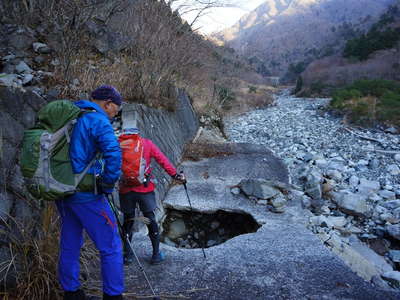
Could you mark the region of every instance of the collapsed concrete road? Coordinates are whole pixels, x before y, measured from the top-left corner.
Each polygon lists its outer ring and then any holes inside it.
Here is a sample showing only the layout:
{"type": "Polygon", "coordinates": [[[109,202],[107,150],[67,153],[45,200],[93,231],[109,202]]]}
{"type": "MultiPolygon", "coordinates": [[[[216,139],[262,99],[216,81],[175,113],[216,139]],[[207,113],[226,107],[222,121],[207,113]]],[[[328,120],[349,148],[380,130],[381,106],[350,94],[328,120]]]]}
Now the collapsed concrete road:
{"type": "MultiPolygon", "coordinates": [[[[288,183],[289,179],[285,165],[264,147],[246,144],[221,145],[209,145],[208,150],[213,149],[206,158],[184,161],[182,165],[188,180],[188,190],[194,211],[210,215],[220,210],[251,215],[260,226],[256,232],[236,236],[218,245],[205,249],[205,259],[200,248],[194,249],[179,248],[165,244],[161,245],[168,258],[162,265],[150,266],[147,261],[151,251],[150,243],[145,233],[135,233],[133,240],[134,246],[157,293],[167,299],[353,299],[400,299],[400,293],[393,290],[385,290],[375,286],[359,277],[333,253],[327,249],[315,235],[304,226],[308,221],[306,212],[301,209],[301,205],[294,200],[290,201],[284,213],[278,214],[268,211],[267,206],[252,201],[242,193],[234,194],[230,189],[243,179],[254,178],[264,178],[288,183]]],[[[138,295],[147,296],[151,294],[138,267],[134,264],[126,268],[126,275],[127,295],[138,295]]],[[[191,211],[183,186],[177,185],[170,189],[164,201],[164,207],[187,212],[191,211]]]]}

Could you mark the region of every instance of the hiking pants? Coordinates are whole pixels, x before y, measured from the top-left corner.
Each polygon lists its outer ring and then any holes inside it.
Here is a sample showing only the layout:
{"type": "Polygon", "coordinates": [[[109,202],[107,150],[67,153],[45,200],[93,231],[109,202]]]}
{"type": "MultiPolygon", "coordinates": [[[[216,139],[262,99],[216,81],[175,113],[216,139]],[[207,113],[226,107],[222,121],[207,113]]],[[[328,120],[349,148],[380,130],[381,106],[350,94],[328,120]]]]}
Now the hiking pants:
{"type": "MultiPolygon", "coordinates": [[[[132,191],[125,194],[120,194],[120,201],[121,209],[124,214],[124,224],[123,224],[125,232],[129,234],[129,239],[131,239],[136,207],[137,202],[144,217],[146,217],[150,220],[150,224],[147,225],[149,233],[149,237],[151,241],[153,250],[153,255],[159,254],[159,248],[160,240],[158,224],[157,224],[154,211],[157,206],[154,191],[146,193],[141,193],[132,191]]],[[[128,246],[126,244],[125,252],[131,252],[128,246]]]]}
{"type": "Polygon", "coordinates": [[[124,289],[123,276],[123,266],[122,245],[115,217],[105,197],[101,199],[83,203],[69,203],[68,199],[57,201],[57,205],[61,218],[61,235],[60,239],[59,272],[59,280],[64,291],[75,291],[80,288],[80,283],[79,279],[80,271],[80,265],[79,260],[80,254],[80,250],[83,244],[83,228],[85,230],[94,243],[100,253],[101,265],[101,270],[103,282],[103,292],[111,296],[122,294],[124,289]]]}

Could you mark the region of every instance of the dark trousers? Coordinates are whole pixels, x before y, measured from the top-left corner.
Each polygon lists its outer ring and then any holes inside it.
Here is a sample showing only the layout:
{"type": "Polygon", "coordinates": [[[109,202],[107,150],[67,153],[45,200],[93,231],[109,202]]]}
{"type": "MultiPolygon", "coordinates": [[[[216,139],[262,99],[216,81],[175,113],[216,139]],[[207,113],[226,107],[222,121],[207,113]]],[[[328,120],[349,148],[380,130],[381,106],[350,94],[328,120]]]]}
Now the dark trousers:
{"type": "MultiPolygon", "coordinates": [[[[120,194],[120,203],[121,209],[124,214],[124,223],[123,225],[125,233],[129,235],[128,236],[130,241],[132,237],[132,233],[137,203],[144,216],[150,220],[150,224],[147,224],[148,229],[149,233],[149,237],[152,244],[153,252],[153,257],[159,253],[159,242],[160,244],[159,229],[156,220],[154,212],[156,205],[155,193],[154,192],[144,193],[131,192],[124,194],[120,194]]],[[[129,245],[125,245],[124,249],[125,255],[132,255],[129,245]]]]}

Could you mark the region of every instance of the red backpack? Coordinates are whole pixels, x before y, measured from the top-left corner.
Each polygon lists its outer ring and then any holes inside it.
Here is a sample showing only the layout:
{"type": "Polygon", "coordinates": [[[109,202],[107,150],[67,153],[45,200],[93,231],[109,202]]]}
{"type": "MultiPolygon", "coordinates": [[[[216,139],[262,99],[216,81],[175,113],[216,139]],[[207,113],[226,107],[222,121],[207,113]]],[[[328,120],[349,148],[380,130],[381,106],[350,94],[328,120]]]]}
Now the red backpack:
{"type": "Polygon", "coordinates": [[[145,182],[146,162],[143,156],[143,141],[139,134],[123,134],[119,137],[119,141],[122,153],[122,171],[123,175],[121,180],[123,185],[130,186],[140,186],[145,182]]]}

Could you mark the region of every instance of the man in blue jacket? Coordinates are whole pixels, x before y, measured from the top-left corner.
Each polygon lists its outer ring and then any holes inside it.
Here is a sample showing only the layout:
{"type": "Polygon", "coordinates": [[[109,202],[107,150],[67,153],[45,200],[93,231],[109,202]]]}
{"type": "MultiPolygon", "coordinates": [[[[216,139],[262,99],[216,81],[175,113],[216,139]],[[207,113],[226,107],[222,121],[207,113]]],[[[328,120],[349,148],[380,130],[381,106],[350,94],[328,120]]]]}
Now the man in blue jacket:
{"type": "Polygon", "coordinates": [[[120,94],[114,87],[105,85],[99,87],[92,92],[91,101],[83,100],[74,103],[85,112],[78,120],[73,130],[70,147],[70,158],[72,163],[73,173],[80,174],[95,157],[100,157],[88,173],[98,178],[96,194],[95,190],[85,191],[80,191],[71,196],[56,202],[61,218],[61,228],[59,266],[59,280],[64,292],[64,300],[82,300],[86,299],[84,292],[80,288],[80,267],[79,260],[81,247],[83,243],[83,228],[94,243],[100,253],[103,284],[103,300],[121,300],[124,287],[123,280],[123,261],[122,246],[115,217],[110,208],[105,195],[112,193],[115,182],[119,179],[121,166],[121,154],[119,144],[116,138],[110,121],[117,115],[122,103],[122,98],[120,94]]]}

